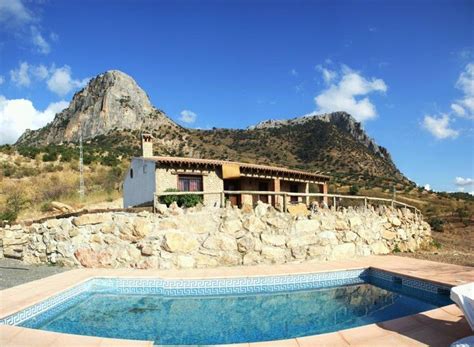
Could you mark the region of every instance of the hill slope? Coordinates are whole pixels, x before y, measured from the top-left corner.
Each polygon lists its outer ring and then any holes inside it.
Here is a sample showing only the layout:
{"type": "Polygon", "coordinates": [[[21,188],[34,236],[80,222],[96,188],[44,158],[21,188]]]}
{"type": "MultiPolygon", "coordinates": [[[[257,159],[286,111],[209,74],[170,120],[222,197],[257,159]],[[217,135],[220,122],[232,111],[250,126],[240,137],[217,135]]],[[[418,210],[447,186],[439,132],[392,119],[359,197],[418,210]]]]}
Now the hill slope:
{"type": "Polygon", "coordinates": [[[120,71],[112,70],[97,76],[82,90],[75,94],[68,108],[58,114],[50,124],[38,130],[25,132],[16,143],[16,147],[59,145],[65,143],[74,143],[78,141],[81,128],[83,137],[97,149],[103,148],[108,151],[121,149],[125,155],[139,155],[139,136],[142,131],[152,132],[155,136],[155,154],[201,157],[271,164],[327,173],[335,177],[349,177],[355,181],[373,178],[405,183],[409,183],[395,166],[387,150],[377,144],[365,132],[352,116],[344,112],[336,112],[328,114],[302,117],[286,121],[266,121],[245,129],[223,129],[203,130],[182,128],[166,116],[163,112],[152,106],[147,95],[131,77],[120,71]],[[126,146],[132,150],[123,151],[126,146]]]}

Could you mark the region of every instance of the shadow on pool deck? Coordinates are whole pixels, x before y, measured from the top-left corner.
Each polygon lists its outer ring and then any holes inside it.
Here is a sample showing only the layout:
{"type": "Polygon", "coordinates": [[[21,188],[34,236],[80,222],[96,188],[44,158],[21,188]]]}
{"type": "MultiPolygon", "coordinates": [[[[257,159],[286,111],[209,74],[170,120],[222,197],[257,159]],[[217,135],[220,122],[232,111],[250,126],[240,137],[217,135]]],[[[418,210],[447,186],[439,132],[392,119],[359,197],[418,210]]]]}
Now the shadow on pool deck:
{"type": "Polygon", "coordinates": [[[57,266],[37,265],[28,265],[18,260],[10,259],[0,259],[0,290],[16,286],[25,283],[36,280],[72,269],[57,266]]]}

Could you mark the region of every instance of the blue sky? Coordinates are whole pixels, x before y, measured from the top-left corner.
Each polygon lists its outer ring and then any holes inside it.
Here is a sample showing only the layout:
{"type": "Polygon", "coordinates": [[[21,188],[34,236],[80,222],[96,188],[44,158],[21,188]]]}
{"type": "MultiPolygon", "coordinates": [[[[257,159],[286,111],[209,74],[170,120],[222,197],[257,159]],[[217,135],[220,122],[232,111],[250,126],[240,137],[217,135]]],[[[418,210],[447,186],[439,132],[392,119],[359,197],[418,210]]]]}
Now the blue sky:
{"type": "Polygon", "coordinates": [[[362,121],[368,133],[389,150],[401,171],[420,185],[428,184],[435,190],[474,192],[474,1],[201,1],[106,1],[0,0],[0,143],[12,142],[26,127],[35,128],[43,125],[65,106],[89,78],[110,69],[119,69],[131,75],[148,94],[154,105],[185,126],[242,128],[269,118],[275,119],[290,118],[316,112],[346,110],[362,121]]]}

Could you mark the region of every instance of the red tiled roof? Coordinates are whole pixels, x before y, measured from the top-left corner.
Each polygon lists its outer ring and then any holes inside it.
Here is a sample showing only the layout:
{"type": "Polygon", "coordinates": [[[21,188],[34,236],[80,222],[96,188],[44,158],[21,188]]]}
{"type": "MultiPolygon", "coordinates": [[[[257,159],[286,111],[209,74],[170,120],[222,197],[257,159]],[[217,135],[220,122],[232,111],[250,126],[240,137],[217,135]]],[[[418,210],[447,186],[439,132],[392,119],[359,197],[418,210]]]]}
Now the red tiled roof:
{"type": "Polygon", "coordinates": [[[234,164],[238,165],[242,168],[247,169],[252,169],[266,171],[283,174],[308,177],[315,178],[326,181],[330,179],[330,177],[319,173],[309,172],[304,171],[278,167],[247,163],[238,162],[230,161],[209,159],[193,158],[178,157],[160,156],[155,156],[153,157],[147,157],[142,159],[150,160],[161,163],[178,164],[192,164],[214,166],[221,166],[224,164],[234,164]]]}

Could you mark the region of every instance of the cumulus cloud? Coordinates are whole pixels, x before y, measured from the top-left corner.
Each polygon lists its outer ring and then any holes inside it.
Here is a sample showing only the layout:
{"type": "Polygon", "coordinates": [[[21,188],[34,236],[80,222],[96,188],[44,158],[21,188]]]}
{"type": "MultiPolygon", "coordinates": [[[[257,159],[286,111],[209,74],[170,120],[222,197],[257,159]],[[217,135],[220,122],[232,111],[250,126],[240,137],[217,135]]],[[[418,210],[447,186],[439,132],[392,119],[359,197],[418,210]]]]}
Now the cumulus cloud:
{"type": "Polygon", "coordinates": [[[88,83],[89,77],[81,80],[71,78],[71,70],[69,66],[65,65],[65,66],[58,68],[53,68],[50,76],[47,82],[48,89],[60,96],[64,96],[74,89],[83,87],[88,83]]]}
{"type": "Polygon", "coordinates": [[[422,126],[434,136],[438,139],[456,138],[460,132],[450,127],[450,123],[451,119],[447,114],[444,114],[439,117],[427,115],[426,114],[423,120],[422,126]]]}
{"type": "Polygon", "coordinates": [[[21,62],[18,68],[10,71],[10,76],[11,80],[16,86],[20,87],[24,87],[29,86],[31,82],[29,74],[29,70],[30,66],[27,62],[21,62]]]}
{"type": "Polygon", "coordinates": [[[294,76],[295,77],[299,76],[298,75],[298,71],[297,73],[296,68],[295,70],[294,68],[290,70],[290,75],[294,76]]]}
{"type": "Polygon", "coordinates": [[[75,89],[84,87],[89,80],[89,78],[79,79],[73,79],[71,68],[67,65],[57,68],[54,64],[49,68],[42,64],[38,65],[31,65],[26,62],[21,62],[18,68],[10,71],[10,75],[12,83],[19,87],[27,87],[31,85],[32,80],[41,81],[46,81],[48,89],[58,95],[63,96],[75,89]]]}
{"type": "Polygon", "coordinates": [[[456,115],[469,118],[474,119],[474,61],[466,65],[464,71],[460,75],[455,85],[456,88],[463,92],[463,96],[459,99],[454,102],[451,106],[456,115]]]}
{"type": "Polygon", "coordinates": [[[455,87],[463,92],[462,98],[455,100],[450,106],[452,112],[441,114],[438,117],[426,115],[423,121],[422,126],[437,138],[439,139],[454,138],[458,136],[460,132],[450,127],[449,124],[454,118],[454,116],[467,118],[470,119],[474,119],[474,62],[467,64],[456,82],[455,87]]]}
{"type": "Polygon", "coordinates": [[[338,111],[345,111],[349,113],[356,119],[362,122],[375,118],[377,114],[375,106],[366,95],[376,92],[383,93],[387,91],[387,86],[382,79],[364,77],[358,72],[346,66],[342,66],[341,72],[337,73],[321,67],[322,77],[329,86],[314,98],[318,108],[316,113],[324,113],[338,111]]]}
{"type": "Polygon", "coordinates": [[[47,42],[39,31],[35,26],[30,26],[31,32],[31,37],[33,45],[36,46],[37,50],[41,53],[44,54],[48,54],[50,51],[50,46],[48,42],[47,42]]]}
{"type": "Polygon", "coordinates": [[[194,123],[195,122],[197,118],[197,114],[192,111],[188,110],[184,110],[180,112],[180,115],[179,120],[185,123],[190,124],[194,123]]]}
{"type": "Polygon", "coordinates": [[[36,109],[31,101],[26,99],[6,99],[4,96],[0,95],[0,144],[14,143],[23,132],[27,129],[37,129],[43,126],[49,122],[54,118],[55,114],[61,111],[69,105],[66,101],[61,101],[49,104],[47,108],[42,111],[36,109]]]}
{"type": "Polygon", "coordinates": [[[0,85],[2,85],[5,81],[5,77],[4,79],[3,75],[0,75],[0,85]]]}
{"type": "Polygon", "coordinates": [[[425,183],[424,188],[426,191],[431,191],[431,187],[430,184],[426,184],[425,183]]]}

